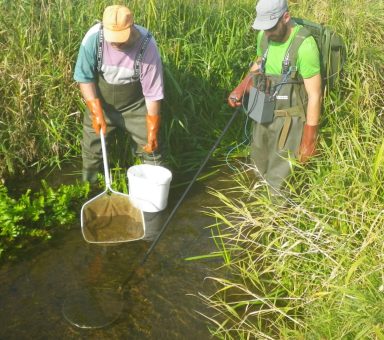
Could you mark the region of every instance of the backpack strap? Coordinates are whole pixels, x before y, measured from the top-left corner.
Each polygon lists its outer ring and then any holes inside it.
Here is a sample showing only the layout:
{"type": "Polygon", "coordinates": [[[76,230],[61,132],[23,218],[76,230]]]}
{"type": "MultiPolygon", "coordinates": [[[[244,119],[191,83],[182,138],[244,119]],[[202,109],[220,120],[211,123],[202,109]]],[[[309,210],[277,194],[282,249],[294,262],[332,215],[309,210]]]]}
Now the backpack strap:
{"type": "Polygon", "coordinates": [[[262,50],[263,54],[264,54],[268,47],[269,42],[267,37],[266,36],[264,32],[262,32],[262,38],[261,36],[260,46],[262,50]]]}
{"type": "Polygon", "coordinates": [[[260,45],[262,52],[262,57],[261,61],[260,70],[261,73],[265,74],[265,69],[267,57],[269,47],[269,43],[268,39],[264,33],[261,34],[263,34],[261,38],[260,45]]]}
{"type": "Polygon", "coordinates": [[[296,63],[297,61],[298,51],[301,45],[305,39],[311,35],[310,31],[302,26],[296,34],[286,52],[286,54],[282,63],[282,74],[286,74],[290,73],[291,78],[294,79],[297,77],[297,68],[296,63]]]}

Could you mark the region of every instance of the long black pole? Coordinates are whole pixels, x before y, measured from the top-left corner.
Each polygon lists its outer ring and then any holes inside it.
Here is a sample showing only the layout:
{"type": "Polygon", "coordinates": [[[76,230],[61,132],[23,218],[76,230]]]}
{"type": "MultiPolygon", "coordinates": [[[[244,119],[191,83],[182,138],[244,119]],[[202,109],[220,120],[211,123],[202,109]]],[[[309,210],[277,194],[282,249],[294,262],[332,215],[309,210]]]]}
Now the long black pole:
{"type": "Polygon", "coordinates": [[[142,260],[141,265],[145,263],[151,253],[157,244],[162,235],[181,204],[190,190],[192,186],[198,177],[213,153],[223,138],[229,128],[233,122],[237,114],[240,110],[240,108],[237,108],[232,115],[226,126],[224,128],[221,134],[216,141],[205,158],[202,162],[199,168],[182,195],[169,215],[167,219],[164,223],[162,227],[157,236],[150,246],[142,260]]]}
{"type": "MultiPolygon", "coordinates": [[[[147,251],[136,269],[140,267],[145,263],[160,239],[176,212],[179,207],[186,196],[199,175],[208,161],[212,154],[219,144],[227,131],[233,122],[240,109],[239,106],[234,112],[227,124],[224,128],[221,134],[218,138],[205,158],[202,162],[198,170],[180,198],[164,223],[158,234],[147,251]]],[[[122,294],[126,285],[129,282],[136,271],[134,269],[131,273],[119,287],[118,290],[122,294]]]]}

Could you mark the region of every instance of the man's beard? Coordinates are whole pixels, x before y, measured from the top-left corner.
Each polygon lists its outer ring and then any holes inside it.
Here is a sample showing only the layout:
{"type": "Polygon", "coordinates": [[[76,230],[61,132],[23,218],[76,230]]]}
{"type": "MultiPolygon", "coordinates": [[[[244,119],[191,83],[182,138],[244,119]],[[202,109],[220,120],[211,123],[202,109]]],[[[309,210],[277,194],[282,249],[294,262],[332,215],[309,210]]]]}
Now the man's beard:
{"type": "Polygon", "coordinates": [[[277,32],[273,34],[272,33],[269,37],[268,36],[269,40],[276,42],[283,42],[285,41],[287,37],[286,37],[288,30],[288,25],[281,26],[281,29],[277,32]]]}

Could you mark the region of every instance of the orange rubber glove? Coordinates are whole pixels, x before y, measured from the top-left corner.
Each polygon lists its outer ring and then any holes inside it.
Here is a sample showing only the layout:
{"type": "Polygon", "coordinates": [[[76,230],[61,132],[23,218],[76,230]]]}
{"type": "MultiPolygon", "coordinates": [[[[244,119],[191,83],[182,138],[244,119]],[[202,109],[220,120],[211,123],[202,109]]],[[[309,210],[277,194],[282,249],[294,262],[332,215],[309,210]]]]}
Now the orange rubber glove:
{"type": "Polygon", "coordinates": [[[318,125],[312,126],[305,124],[304,126],[302,139],[301,142],[299,152],[299,162],[303,163],[307,162],[309,158],[317,154],[316,146],[317,142],[318,129],[318,125]]]}
{"type": "Polygon", "coordinates": [[[104,117],[101,103],[100,99],[96,98],[95,99],[91,99],[86,101],[87,106],[91,113],[92,125],[97,135],[98,134],[100,133],[100,128],[101,128],[105,136],[106,132],[106,123],[104,117]]]}
{"type": "Polygon", "coordinates": [[[146,116],[147,130],[147,143],[143,148],[146,153],[151,153],[155,151],[158,147],[157,135],[159,130],[160,124],[160,116],[159,114],[151,115],[147,114],[146,116]]]}
{"type": "Polygon", "coordinates": [[[253,83],[253,75],[255,74],[249,73],[248,73],[244,79],[241,82],[230,94],[228,98],[228,104],[229,106],[234,108],[240,106],[243,96],[245,93],[249,93],[250,89],[253,83]]]}

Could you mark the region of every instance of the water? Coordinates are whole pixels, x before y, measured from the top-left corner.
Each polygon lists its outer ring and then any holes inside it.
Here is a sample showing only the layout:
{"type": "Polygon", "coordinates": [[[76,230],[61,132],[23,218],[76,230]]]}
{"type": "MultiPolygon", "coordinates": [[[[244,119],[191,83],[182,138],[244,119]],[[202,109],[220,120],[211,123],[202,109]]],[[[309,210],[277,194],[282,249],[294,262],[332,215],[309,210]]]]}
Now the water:
{"type": "MultiPolygon", "coordinates": [[[[194,185],[168,226],[166,231],[143,266],[139,264],[152,241],[137,241],[108,246],[86,243],[80,229],[80,222],[62,236],[44,245],[36,247],[19,262],[5,265],[0,270],[0,318],[1,322],[0,339],[210,339],[210,334],[207,327],[207,320],[197,312],[206,312],[205,307],[197,296],[199,292],[208,293],[212,287],[210,281],[203,278],[213,275],[212,271],[222,263],[217,260],[184,261],[186,257],[206,254],[215,250],[208,225],[213,223],[212,219],[201,212],[204,206],[215,205],[214,198],[206,193],[205,186],[218,187],[219,183],[216,179],[194,185]],[[94,289],[104,289],[109,292],[119,292],[122,284],[123,288],[121,312],[118,318],[109,326],[99,329],[83,329],[72,325],[63,315],[63,306],[75,296],[81,296],[81,304],[87,304],[87,292],[94,289]]],[[[171,191],[169,204],[167,210],[160,214],[148,215],[150,228],[147,238],[153,238],[181,194],[171,191]]],[[[89,310],[97,317],[97,309],[93,306],[89,310]]],[[[101,308],[106,303],[101,300],[101,308]]]]}

